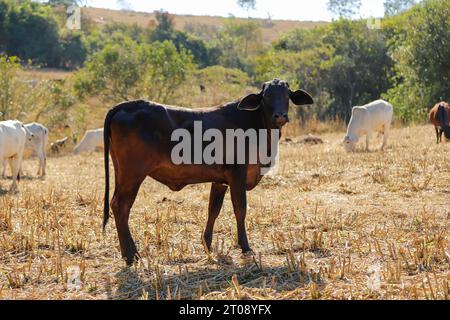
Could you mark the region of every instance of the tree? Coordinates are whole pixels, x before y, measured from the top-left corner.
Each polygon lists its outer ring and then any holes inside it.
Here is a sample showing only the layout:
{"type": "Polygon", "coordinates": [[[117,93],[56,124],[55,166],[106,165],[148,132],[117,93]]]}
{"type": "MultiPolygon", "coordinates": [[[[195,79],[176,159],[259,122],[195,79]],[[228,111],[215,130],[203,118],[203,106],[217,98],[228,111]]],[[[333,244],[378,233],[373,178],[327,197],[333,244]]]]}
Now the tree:
{"type": "Polygon", "coordinates": [[[182,31],[175,30],[174,23],[174,16],[167,12],[163,11],[156,11],[155,15],[157,22],[156,28],[152,32],[150,36],[150,42],[158,42],[171,41],[179,51],[185,49],[191,52],[194,58],[194,61],[201,67],[209,66],[217,63],[218,59],[218,55],[214,48],[209,48],[204,41],[194,36],[182,31]]]}
{"type": "Polygon", "coordinates": [[[66,90],[63,83],[59,83],[49,80],[32,80],[28,79],[23,76],[23,68],[18,57],[9,57],[4,55],[0,55],[0,119],[20,119],[24,121],[40,121],[44,116],[48,125],[59,122],[63,119],[67,119],[67,112],[73,105],[75,101],[69,90],[66,90]]]}
{"type": "Polygon", "coordinates": [[[249,12],[256,9],[256,0],[237,0],[237,4],[243,9],[247,11],[248,16],[249,16],[249,12]]]}
{"type": "Polygon", "coordinates": [[[253,59],[256,54],[258,54],[262,47],[262,32],[259,24],[251,21],[248,22],[238,23],[232,20],[226,22],[222,31],[214,42],[219,49],[221,53],[219,60],[220,64],[228,68],[234,68],[239,69],[252,75],[253,69],[253,59]]]}
{"type": "Polygon", "coordinates": [[[17,56],[24,60],[32,59],[36,63],[51,67],[58,67],[60,62],[61,46],[60,48],[58,26],[52,11],[50,7],[34,2],[27,0],[19,2],[1,0],[0,10],[1,10],[0,16],[4,15],[3,22],[3,27],[0,31],[0,37],[3,41],[0,47],[5,53],[11,56],[17,56]]]}
{"type": "Polygon", "coordinates": [[[385,11],[385,15],[388,16],[393,16],[403,12],[409,9],[416,4],[417,4],[417,0],[385,0],[384,5],[385,11]]]}
{"type": "Polygon", "coordinates": [[[81,98],[87,95],[100,95],[104,101],[116,103],[121,101],[142,98],[151,99],[165,103],[173,100],[176,91],[183,83],[194,67],[191,55],[185,49],[178,51],[174,44],[168,41],[149,44],[139,44],[126,37],[122,43],[109,44],[89,59],[85,67],[76,74],[75,88],[81,98]]]}
{"type": "Polygon", "coordinates": [[[389,19],[385,25],[387,32],[391,35],[389,43],[390,52],[395,62],[396,75],[395,79],[395,86],[389,90],[385,97],[391,101],[396,107],[397,116],[406,121],[415,120],[422,120],[426,118],[426,108],[432,106],[442,97],[448,100],[450,89],[450,2],[439,0],[424,0],[421,4],[404,13],[389,19]]]}
{"type": "Polygon", "coordinates": [[[174,16],[168,12],[162,10],[153,12],[157,21],[157,25],[151,36],[151,41],[163,41],[171,39],[174,32],[174,16]]]}
{"type": "Polygon", "coordinates": [[[353,17],[360,12],[360,9],[362,4],[362,0],[329,0],[327,6],[328,6],[328,10],[336,17],[349,19],[353,17]]]}
{"type": "Polygon", "coordinates": [[[60,44],[61,42],[61,67],[68,69],[75,69],[82,66],[86,58],[87,54],[87,49],[84,40],[82,32],[69,31],[71,32],[66,32],[61,35],[60,44]]]}
{"type": "Polygon", "coordinates": [[[322,67],[326,69],[323,78],[323,84],[333,100],[329,107],[329,113],[333,118],[337,117],[346,120],[350,119],[352,108],[357,105],[361,105],[377,99],[391,87],[392,61],[388,54],[388,47],[383,33],[369,29],[363,21],[354,21],[342,20],[332,24],[323,40],[324,44],[335,48],[332,58],[322,67]]]}

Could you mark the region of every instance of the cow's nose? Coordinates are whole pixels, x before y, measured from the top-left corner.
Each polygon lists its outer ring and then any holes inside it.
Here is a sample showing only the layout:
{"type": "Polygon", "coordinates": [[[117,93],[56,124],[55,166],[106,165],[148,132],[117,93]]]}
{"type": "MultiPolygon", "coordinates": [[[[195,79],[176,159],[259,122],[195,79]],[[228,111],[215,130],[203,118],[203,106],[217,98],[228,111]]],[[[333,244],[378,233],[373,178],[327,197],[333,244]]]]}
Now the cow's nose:
{"type": "Polygon", "coordinates": [[[275,113],[273,117],[273,120],[276,126],[281,127],[282,127],[288,123],[289,121],[289,119],[288,114],[284,113],[286,114],[275,113]]]}

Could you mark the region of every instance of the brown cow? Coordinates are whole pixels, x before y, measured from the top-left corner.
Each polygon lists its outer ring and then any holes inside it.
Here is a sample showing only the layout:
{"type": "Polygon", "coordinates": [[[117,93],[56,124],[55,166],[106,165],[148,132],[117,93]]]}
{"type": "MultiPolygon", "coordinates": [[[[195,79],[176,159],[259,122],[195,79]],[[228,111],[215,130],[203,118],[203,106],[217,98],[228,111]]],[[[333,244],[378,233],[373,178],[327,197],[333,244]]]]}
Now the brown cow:
{"type": "Polygon", "coordinates": [[[116,224],[122,255],[128,266],[139,256],[128,226],[129,215],[141,184],[148,175],[174,191],[180,191],[187,185],[203,183],[212,183],[209,204],[207,225],[203,236],[207,249],[211,248],[214,223],[220,212],[226,191],[230,188],[232,202],[237,223],[238,242],[244,254],[252,253],[247,238],[245,223],[247,204],[246,191],[254,189],[259,183],[263,176],[262,170],[263,166],[258,158],[257,164],[248,162],[248,153],[244,164],[198,164],[176,164],[172,161],[171,152],[175,145],[171,137],[174,130],[182,128],[190,133],[194,132],[195,122],[201,122],[203,130],[214,129],[224,133],[229,129],[260,129],[267,130],[269,139],[273,130],[280,129],[288,122],[289,100],[298,105],[309,105],[314,103],[309,94],[301,90],[292,92],[286,82],[276,79],[265,84],[259,94],[251,94],[237,102],[230,103],[220,107],[193,110],[162,105],[142,100],[122,103],[111,109],[106,116],[104,127],[105,184],[104,228],[109,218],[109,151],[113,162],[115,177],[115,189],[111,205],[116,224]]]}
{"type": "Polygon", "coordinates": [[[445,133],[446,138],[450,140],[450,130],[449,126],[450,112],[450,106],[447,102],[441,101],[432,108],[429,115],[431,123],[435,126],[437,141],[438,145],[442,140],[442,134],[445,133]]]}

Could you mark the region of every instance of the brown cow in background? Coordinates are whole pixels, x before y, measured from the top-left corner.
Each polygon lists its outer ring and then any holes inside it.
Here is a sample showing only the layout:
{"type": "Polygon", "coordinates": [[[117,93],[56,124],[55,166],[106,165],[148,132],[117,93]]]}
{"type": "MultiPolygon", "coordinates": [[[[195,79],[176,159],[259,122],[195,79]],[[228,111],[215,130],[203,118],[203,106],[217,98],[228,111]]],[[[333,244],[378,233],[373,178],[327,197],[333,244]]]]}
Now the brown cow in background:
{"type": "Polygon", "coordinates": [[[447,102],[441,101],[433,107],[429,114],[431,123],[435,126],[436,133],[437,139],[437,145],[442,141],[442,136],[445,132],[445,137],[450,140],[450,129],[449,125],[450,113],[450,106],[447,102]]]}

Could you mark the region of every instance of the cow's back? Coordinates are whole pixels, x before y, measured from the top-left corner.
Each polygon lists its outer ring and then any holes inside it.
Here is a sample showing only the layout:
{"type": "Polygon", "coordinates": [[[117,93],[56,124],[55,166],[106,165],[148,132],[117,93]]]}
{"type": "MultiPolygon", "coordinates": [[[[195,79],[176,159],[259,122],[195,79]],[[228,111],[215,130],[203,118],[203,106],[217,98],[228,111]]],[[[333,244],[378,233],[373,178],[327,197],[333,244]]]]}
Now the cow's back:
{"type": "MultiPolygon", "coordinates": [[[[87,131],[84,137],[82,142],[80,143],[80,147],[82,147],[86,146],[88,149],[91,148],[103,147],[103,128],[99,128],[101,129],[89,130],[87,131]]],[[[91,150],[89,151],[93,151],[95,150],[91,150]]]]}
{"type": "Polygon", "coordinates": [[[95,144],[96,147],[102,147],[103,145],[103,140],[104,130],[103,128],[99,128],[101,129],[93,130],[93,137],[95,144]]]}
{"type": "Polygon", "coordinates": [[[370,127],[376,129],[381,126],[391,123],[393,118],[393,106],[389,103],[383,100],[378,100],[361,107],[367,111],[364,114],[366,118],[364,122],[370,127]]]}
{"type": "Polygon", "coordinates": [[[103,136],[103,128],[92,130],[87,130],[79,144],[73,149],[74,154],[79,154],[85,152],[92,152],[96,150],[96,148],[103,148],[104,141],[103,136]]]}
{"type": "Polygon", "coordinates": [[[429,117],[430,121],[434,126],[439,127],[440,125],[438,117],[438,111],[440,106],[443,104],[447,115],[447,121],[450,125],[450,106],[448,103],[444,102],[441,102],[437,104],[430,110],[429,117]]]}

